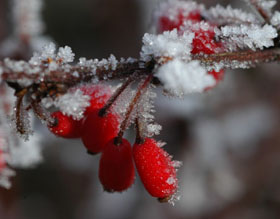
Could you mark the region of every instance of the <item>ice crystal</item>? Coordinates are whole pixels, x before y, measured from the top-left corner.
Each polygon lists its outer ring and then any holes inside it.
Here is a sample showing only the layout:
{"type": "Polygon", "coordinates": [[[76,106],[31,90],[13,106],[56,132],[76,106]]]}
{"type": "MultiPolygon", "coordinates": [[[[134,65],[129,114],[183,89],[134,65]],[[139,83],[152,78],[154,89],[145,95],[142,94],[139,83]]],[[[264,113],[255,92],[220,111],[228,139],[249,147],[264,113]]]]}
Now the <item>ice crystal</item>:
{"type": "Polygon", "coordinates": [[[31,168],[35,166],[41,162],[42,160],[42,156],[41,152],[42,148],[41,143],[41,135],[37,134],[34,134],[30,139],[28,142],[24,142],[19,139],[18,142],[17,146],[10,147],[10,152],[9,150],[10,155],[10,159],[9,164],[15,167],[22,168],[31,168]]]}
{"type": "Polygon", "coordinates": [[[270,21],[272,25],[277,26],[275,27],[279,27],[280,25],[280,12],[279,11],[275,11],[270,21]]]}
{"type": "Polygon", "coordinates": [[[166,16],[171,20],[177,22],[179,12],[181,13],[183,17],[187,17],[191,11],[204,11],[205,9],[204,5],[200,4],[195,3],[197,2],[191,1],[186,1],[174,0],[170,0],[166,2],[161,3],[159,7],[155,13],[156,20],[157,19],[159,18],[157,17],[166,16]]]}
{"type": "Polygon", "coordinates": [[[137,111],[140,124],[140,129],[143,136],[144,137],[151,137],[155,135],[159,135],[162,128],[161,125],[158,124],[154,122],[154,117],[153,113],[155,113],[154,104],[154,99],[155,99],[157,95],[152,91],[152,87],[150,85],[147,90],[145,94],[143,94],[139,103],[137,107],[138,113],[137,111]]]}
{"type": "Polygon", "coordinates": [[[63,49],[63,47],[59,48],[57,55],[57,57],[59,60],[63,60],[61,61],[67,63],[69,62],[73,62],[74,60],[75,55],[72,51],[72,50],[69,46],[65,46],[63,49]]]}
{"type": "Polygon", "coordinates": [[[43,4],[42,0],[13,0],[14,7],[13,8],[13,15],[14,21],[16,28],[15,32],[19,35],[34,36],[40,35],[42,33],[44,29],[44,25],[42,21],[41,20],[41,9],[43,5],[43,4]]]}
{"type": "Polygon", "coordinates": [[[165,89],[171,93],[175,95],[180,96],[185,95],[191,93],[202,92],[208,87],[214,86],[215,82],[214,77],[208,74],[207,73],[206,69],[202,67],[198,61],[184,62],[178,59],[174,59],[160,67],[155,75],[158,77],[163,84],[165,89]]]}
{"type": "Polygon", "coordinates": [[[208,19],[215,21],[215,23],[218,22],[218,24],[238,24],[243,23],[247,24],[254,23],[258,22],[255,15],[247,12],[245,12],[240,9],[234,9],[230,6],[224,7],[220,5],[216,5],[218,6],[212,7],[210,8],[205,15],[208,19]]]}
{"type": "Polygon", "coordinates": [[[69,92],[59,97],[55,100],[54,105],[62,111],[65,115],[71,116],[74,118],[72,119],[78,120],[82,119],[84,115],[83,114],[87,106],[88,107],[90,105],[89,100],[90,100],[90,96],[83,94],[83,92],[81,90],[77,89],[77,90],[73,92],[69,92]]]}
{"type": "Polygon", "coordinates": [[[267,24],[263,26],[255,25],[256,24],[249,25],[245,25],[241,24],[240,26],[225,26],[220,29],[220,31],[216,30],[216,34],[223,39],[224,43],[228,44],[228,49],[232,51],[232,50],[236,50],[238,48],[244,49],[245,48],[249,48],[252,50],[261,49],[270,47],[274,45],[273,39],[277,37],[278,36],[277,31],[275,28],[270,25],[267,24]]]}
{"type": "Polygon", "coordinates": [[[189,59],[190,53],[192,49],[192,41],[194,37],[194,33],[186,31],[182,34],[184,35],[179,35],[176,29],[172,31],[167,31],[162,34],[157,35],[151,34],[146,33],[143,38],[143,46],[141,52],[141,59],[144,61],[148,61],[152,59],[152,58],[169,57],[179,57],[187,59],[189,59]]]}
{"type": "Polygon", "coordinates": [[[5,167],[0,173],[0,186],[4,187],[4,188],[8,189],[12,186],[11,185],[10,177],[15,176],[15,171],[7,167],[5,167]]]}

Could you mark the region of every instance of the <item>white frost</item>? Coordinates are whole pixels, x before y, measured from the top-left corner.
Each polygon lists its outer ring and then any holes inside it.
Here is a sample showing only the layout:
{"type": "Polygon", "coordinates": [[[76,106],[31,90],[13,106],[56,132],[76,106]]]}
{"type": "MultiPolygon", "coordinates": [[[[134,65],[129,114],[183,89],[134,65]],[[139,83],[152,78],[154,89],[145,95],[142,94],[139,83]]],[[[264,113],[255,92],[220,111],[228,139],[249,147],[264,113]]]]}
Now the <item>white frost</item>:
{"type": "Polygon", "coordinates": [[[276,11],[273,15],[270,22],[271,22],[271,24],[278,27],[279,25],[280,27],[280,12],[278,11],[276,11]]]}
{"type": "Polygon", "coordinates": [[[73,117],[73,119],[79,120],[83,118],[83,114],[87,106],[88,107],[90,105],[89,100],[90,100],[90,96],[86,95],[84,95],[82,91],[78,89],[74,92],[70,92],[65,94],[61,96],[55,100],[54,105],[57,107],[65,114],[73,117]]]}
{"type": "Polygon", "coordinates": [[[225,26],[221,28],[221,32],[217,31],[216,32],[224,41],[228,45],[230,50],[235,50],[237,46],[238,47],[242,49],[245,48],[249,48],[253,50],[257,49],[257,48],[261,49],[270,47],[274,45],[273,39],[277,37],[278,36],[277,31],[275,28],[270,25],[267,24],[263,26],[253,24],[251,25],[229,26],[225,26]]]}
{"type": "Polygon", "coordinates": [[[192,42],[194,37],[194,33],[186,31],[185,31],[183,35],[179,35],[176,29],[172,31],[167,31],[162,34],[157,35],[151,34],[146,33],[143,38],[143,45],[140,55],[141,53],[141,59],[144,61],[148,61],[152,59],[153,57],[155,58],[166,57],[179,57],[189,59],[190,53],[192,49],[192,42]]]}
{"type": "Polygon", "coordinates": [[[198,61],[193,61],[186,63],[178,59],[174,59],[160,67],[156,75],[160,80],[163,84],[165,89],[172,93],[172,94],[180,96],[191,93],[202,92],[207,88],[215,85],[215,80],[212,75],[207,74],[206,69],[202,67],[198,61]]]}
{"type": "Polygon", "coordinates": [[[72,51],[72,49],[68,46],[64,46],[66,47],[60,47],[58,51],[57,58],[62,60],[65,63],[73,62],[74,60],[75,55],[72,51]]]}
{"type": "Polygon", "coordinates": [[[18,145],[16,146],[10,147],[10,157],[9,164],[15,167],[24,168],[30,168],[35,166],[42,161],[42,157],[41,150],[42,150],[41,143],[41,135],[35,134],[31,136],[28,142],[24,142],[19,139],[18,145]]]}

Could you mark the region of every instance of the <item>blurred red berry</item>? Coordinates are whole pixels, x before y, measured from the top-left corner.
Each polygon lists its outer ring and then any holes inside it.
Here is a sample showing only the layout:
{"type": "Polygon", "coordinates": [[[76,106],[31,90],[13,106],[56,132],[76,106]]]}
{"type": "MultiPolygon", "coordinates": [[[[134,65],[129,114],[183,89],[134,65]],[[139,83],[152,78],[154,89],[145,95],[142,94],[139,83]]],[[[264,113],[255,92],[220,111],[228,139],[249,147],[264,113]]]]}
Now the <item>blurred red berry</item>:
{"type": "Polygon", "coordinates": [[[120,192],[125,190],[129,188],[133,184],[135,176],[135,171],[133,161],[132,153],[132,149],[130,143],[126,139],[122,139],[122,143],[118,145],[114,145],[114,137],[105,145],[101,156],[99,168],[99,178],[105,190],[109,192],[113,192],[115,191],[120,192]]]}
{"type": "Polygon", "coordinates": [[[84,114],[87,115],[92,112],[96,109],[101,109],[111,96],[112,95],[112,91],[110,87],[106,85],[98,84],[94,85],[88,85],[80,87],[79,88],[85,95],[89,95],[91,97],[90,102],[90,106],[87,107],[84,114]]]}
{"type": "Polygon", "coordinates": [[[194,22],[198,22],[201,21],[201,15],[199,11],[197,10],[194,11],[189,13],[190,14],[185,14],[183,10],[178,10],[178,12],[177,16],[170,18],[170,16],[168,16],[164,15],[159,18],[158,30],[159,32],[170,31],[174,29],[178,29],[183,25],[185,21],[189,20],[194,22]]]}
{"type": "Polygon", "coordinates": [[[51,115],[54,119],[55,117],[55,124],[51,126],[51,125],[48,126],[49,130],[54,134],[57,136],[67,138],[77,138],[81,137],[82,123],[83,122],[75,120],[70,116],[64,115],[62,112],[58,111],[51,113],[51,115]]]}
{"type": "Polygon", "coordinates": [[[99,111],[100,110],[96,109],[90,113],[86,118],[83,125],[82,135],[82,139],[83,143],[88,150],[90,152],[94,154],[97,153],[101,152],[106,143],[111,139],[116,136],[117,136],[119,129],[119,123],[117,114],[109,113],[104,117],[100,117],[98,114],[99,111]]]}
{"type": "Polygon", "coordinates": [[[178,181],[176,175],[176,170],[169,154],[161,148],[155,140],[150,138],[146,138],[144,143],[138,144],[134,144],[133,149],[133,155],[137,170],[142,181],[146,189],[152,196],[157,197],[162,199],[167,198],[171,196],[176,192],[178,185],[178,181]]]}
{"type": "MultiPolygon", "coordinates": [[[[222,50],[222,43],[215,41],[215,34],[214,29],[215,25],[209,23],[209,29],[205,30],[200,28],[192,30],[195,35],[192,44],[193,48],[191,52],[193,54],[213,54],[218,52],[222,50]]],[[[194,25],[202,20],[201,14],[197,9],[187,14],[182,10],[178,10],[177,16],[172,16],[164,15],[159,18],[158,25],[159,32],[170,31],[174,29],[179,29],[183,26],[185,21],[192,21],[194,25]]],[[[216,83],[223,79],[224,74],[224,70],[217,71],[213,70],[208,72],[208,74],[212,75],[216,81],[216,83]]],[[[210,87],[206,89],[207,91],[210,87]]],[[[208,21],[203,21],[206,22],[208,21]]]]}

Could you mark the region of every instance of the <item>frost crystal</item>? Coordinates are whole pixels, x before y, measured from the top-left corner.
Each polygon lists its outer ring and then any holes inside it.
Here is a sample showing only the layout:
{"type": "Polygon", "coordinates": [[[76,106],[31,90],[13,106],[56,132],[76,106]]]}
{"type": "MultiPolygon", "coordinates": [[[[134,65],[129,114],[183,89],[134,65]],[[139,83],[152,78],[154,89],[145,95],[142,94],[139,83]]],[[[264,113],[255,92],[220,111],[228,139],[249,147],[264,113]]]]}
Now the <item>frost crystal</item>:
{"type": "Polygon", "coordinates": [[[72,49],[68,46],[63,47],[65,48],[60,47],[62,48],[59,48],[57,56],[57,58],[62,60],[62,61],[66,63],[71,62],[75,61],[74,60],[75,55],[72,51],[72,49]]]}
{"type": "Polygon", "coordinates": [[[212,7],[210,8],[205,15],[209,19],[219,23],[220,24],[240,24],[240,22],[243,23],[256,23],[257,20],[255,15],[243,11],[239,9],[234,9],[230,6],[228,6],[225,8],[220,5],[216,5],[218,6],[212,7]]]}
{"type": "Polygon", "coordinates": [[[279,27],[280,25],[280,12],[278,11],[276,11],[273,15],[270,22],[271,22],[271,24],[277,27],[279,27]]]}
{"type": "Polygon", "coordinates": [[[90,100],[90,96],[86,95],[84,95],[82,91],[78,89],[74,92],[70,92],[65,94],[61,96],[55,100],[54,105],[60,109],[65,115],[72,116],[74,120],[79,120],[83,118],[83,114],[87,106],[88,107],[90,105],[89,100],[90,100]]]}
{"type": "Polygon", "coordinates": [[[277,31],[275,28],[270,25],[267,25],[267,24],[262,27],[254,24],[250,25],[230,26],[228,26],[222,27],[220,32],[216,30],[216,34],[223,39],[225,43],[229,44],[229,50],[234,50],[238,47],[242,49],[247,47],[253,50],[256,50],[257,48],[261,49],[270,47],[274,45],[273,39],[277,37],[278,36],[277,31]]]}
{"type": "Polygon", "coordinates": [[[18,145],[15,147],[10,147],[10,156],[11,158],[9,162],[12,166],[22,168],[31,168],[35,166],[42,161],[41,146],[41,136],[37,134],[36,134],[32,136],[28,142],[23,142],[19,140],[18,145]]]}
{"type": "Polygon", "coordinates": [[[13,11],[14,22],[16,27],[16,34],[20,35],[33,36],[39,35],[43,32],[44,28],[43,22],[41,20],[41,9],[43,5],[43,4],[42,0],[14,0],[13,3],[14,4],[13,11]]]}
{"type": "Polygon", "coordinates": [[[167,16],[169,20],[175,21],[176,22],[178,18],[178,14],[179,12],[182,13],[182,16],[188,16],[190,12],[195,11],[204,11],[205,7],[201,4],[197,4],[196,2],[192,1],[184,1],[174,0],[170,0],[167,2],[162,3],[158,9],[155,13],[156,20],[158,17],[165,16],[167,16]]]}
{"type": "Polygon", "coordinates": [[[158,77],[163,84],[165,89],[171,93],[175,95],[180,96],[191,93],[200,92],[204,92],[205,88],[210,87],[215,85],[215,80],[212,75],[207,74],[206,69],[202,67],[198,61],[193,61],[186,63],[178,59],[174,59],[160,67],[155,75],[158,77]]]}
{"type": "Polygon", "coordinates": [[[189,59],[190,53],[192,49],[192,42],[195,34],[187,31],[182,34],[184,35],[178,35],[178,33],[176,29],[172,31],[167,31],[162,34],[156,35],[146,33],[143,38],[143,45],[140,55],[141,53],[141,59],[144,61],[148,61],[152,59],[153,57],[157,58],[162,57],[179,57],[189,59]]]}

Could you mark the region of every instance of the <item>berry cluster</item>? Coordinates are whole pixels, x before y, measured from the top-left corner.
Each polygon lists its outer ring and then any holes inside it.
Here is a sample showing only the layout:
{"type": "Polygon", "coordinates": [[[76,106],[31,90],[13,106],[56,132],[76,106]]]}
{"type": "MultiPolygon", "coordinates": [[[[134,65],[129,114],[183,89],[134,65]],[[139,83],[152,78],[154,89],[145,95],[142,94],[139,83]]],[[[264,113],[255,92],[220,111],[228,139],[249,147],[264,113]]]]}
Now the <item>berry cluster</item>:
{"type": "Polygon", "coordinates": [[[65,115],[59,111],[53,112],[52,116],[55,120],[54,124],[49,125],[49,130],[57,136],[67,138],[81,138],[84,145],[90,154],[96,154],[101,152],[99,171],[99,179],[103,186],[105,191],[112,192],[116,191],[121,192],[129,188],[134,183],[135,174],[134,161],[140,177],[146,189],[153,197],[157,197],[161,201],[166,201],[177,191],[178,182],[176,175],[175,162],[171,161],[171,157],[160,146],[154,139],[148,138],[137,138],[136,143],[132,146],[127,140],[122,137],[122,134],[119,116],[115,113],[109,112],[104,113],[106,102],[110,102],[111,93],[109,88],[104,85],[90,85],[92,86],[80,87],[79,89],[91,97],[90,102],[90,106],[86,108],[83,119],[77,121],[70,116],[65,115]]]}
{"type": "MultiPolygon", "coordinates": [[[[183,34],[187,30],[191,30],[194,34],[194,38],[192,44],[193,47],[191,53],[194,54],[205,54],[207,55],[217,53],[223,51],[223,47],[222,43],[218,41],[215,37],[215,33],[214,28],[218,26],[212,22],[206,20],[202,15],[202,13],[199,8],[191,11],[185,8],[172,9],[177,11],[174,18],[174,11],[172,13],[168,10],[163,10],[158,18],[158,22],[157,27],[159,33],[163,33],[165,31],[171,31],[174,29],[178,30],[179,34],[183,34]]],[[[216,70],[212,70],[207,73],[214,77],[216,84],[223,79],[224,74],[224,70],[214,71],[216,70]]]]}
{"type": "MultiPolygon", "coordinates": [[[[59,111],[52,113],[55,122],[49,125],[50,131],[58,136],[66,138],[81,138],[83,143],[89,154],[96,154],[101,152],[99,171],[99,178],[105,190],[111,192],[115,191],[120,192],[129,188],[134,182],[135,174],[134,163],[141,179],[146,189],[153,197],[157,197],[161,201],[166,201],[172,197],[176,192],[178,185],[178,181],[176,175],[176,168],[179,164],[172,160],[168,153],[162,149],[160,144],[153,139],[144,135],[141,133],[139,109],[137,109],[140,98],[146,91],[148,84],[153,83],[154,75],[148,75],[142,84],[140,83],[134,98],[130,103],[126,110],[126,115],[124,119],[117,113],[113,112],[110,108],[117,100],[119,95],[124,91],[125,87],[133,81],[133,76],[119,89],[113,95],[111,89],[104,85],[96,85],[82,86],[75,89],[80,89],[84,94],[90,96],[90,105],[85,109],[84,116],[81,120],[76,120],[69,116],[65,115],[59,111]],[[137,134],[136,140],[133,146],[123,137],[123,133],[127,129],[130,117],[135,108],[138,113],[135,119],[137,134]]],[[[199,9],[189,11],[179,7],[174,18],[174,12],[172,16],[168,14],[168,10],[163,12],[158,18],[158,32],[171,31],[176,28],[179,35],[183,35],[185,31],[191,31],[193,35],[191,55],[202,54],[208,55],[223,51],[223,45],[215,39],[215,30],[216,25],[204,19],[199,9]]],[[[212,70],[207,73],[212,75],[217,84],[223,77],[224,70],[218,71],[212,70]]],[[[205,90],[212,88],[206,87],[205,90]]]]}

